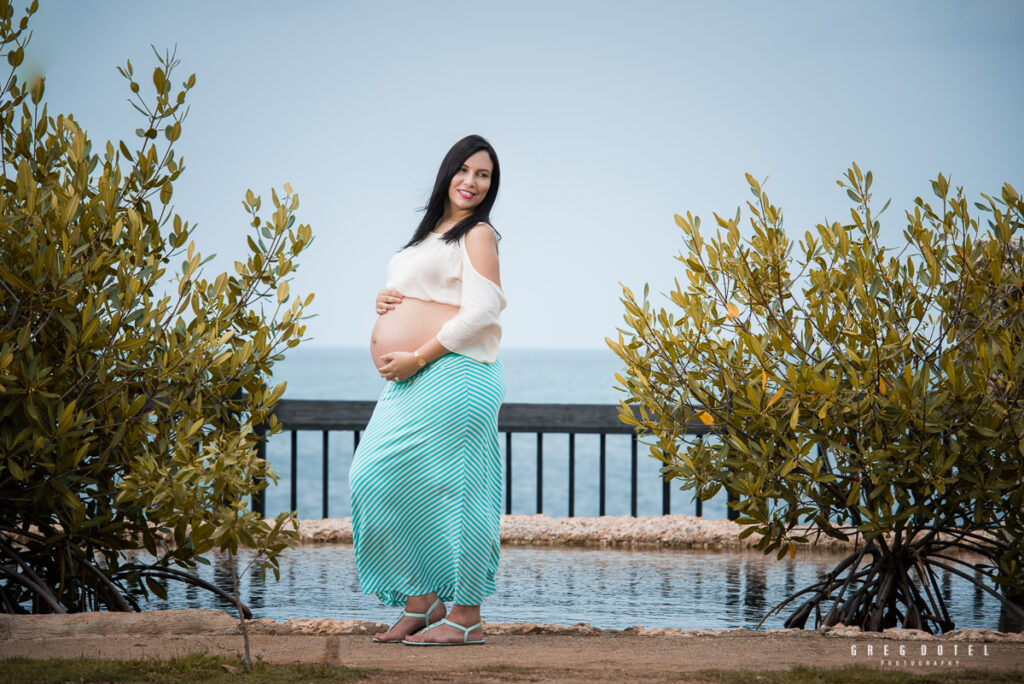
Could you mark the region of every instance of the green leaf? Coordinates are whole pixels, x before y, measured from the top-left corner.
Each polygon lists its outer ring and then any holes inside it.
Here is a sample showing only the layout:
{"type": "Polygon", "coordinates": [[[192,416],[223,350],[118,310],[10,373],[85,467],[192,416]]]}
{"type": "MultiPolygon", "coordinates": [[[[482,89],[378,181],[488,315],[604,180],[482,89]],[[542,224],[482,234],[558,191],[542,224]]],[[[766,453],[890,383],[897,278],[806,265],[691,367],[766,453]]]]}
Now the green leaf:
{"type": "Polygon", "coordinates": [[[146,584],[150,591],[161,600],[166,601],[168,597],[165,586],[158,580],[151,576],[147,575],[145,578],[146,584]]]}
{"type": "Polygon", "coordinates": [[[155,67],[153,74],[153,84],[158,92],[163,92],[166,84],[166,76],[164,70],[159,67],[155,67]]]}

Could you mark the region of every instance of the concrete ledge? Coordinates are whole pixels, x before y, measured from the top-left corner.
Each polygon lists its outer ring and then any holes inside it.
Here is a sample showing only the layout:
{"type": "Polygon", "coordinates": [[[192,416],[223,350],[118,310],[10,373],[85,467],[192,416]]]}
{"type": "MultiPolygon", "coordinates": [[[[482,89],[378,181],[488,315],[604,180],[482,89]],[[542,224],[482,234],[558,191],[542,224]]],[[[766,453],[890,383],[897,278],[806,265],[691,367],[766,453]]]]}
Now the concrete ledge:
{"type": "Polygon", "coordinates": [[[197,635],[234,635],[239,633],[238,620],[225,612],[210,609],[146,611],[137,613],[90,612],[86,613],[30,615],[0,614],[0,633],[5,639],[24,640],[68,637],[197,635]]]}

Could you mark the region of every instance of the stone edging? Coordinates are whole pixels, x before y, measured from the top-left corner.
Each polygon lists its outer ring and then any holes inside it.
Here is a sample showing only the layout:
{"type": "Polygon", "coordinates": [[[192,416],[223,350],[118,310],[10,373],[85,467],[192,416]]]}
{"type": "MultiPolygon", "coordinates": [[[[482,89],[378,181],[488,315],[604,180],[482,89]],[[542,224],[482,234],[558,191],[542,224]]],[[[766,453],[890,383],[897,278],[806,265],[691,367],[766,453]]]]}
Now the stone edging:
{"type": "MultiPolygon", "coordinates": [[[[740,541],[738,536],[743,527],[729,520],[680,515],[640,517],[618,516],[556,518],[540,514],[532,516],[518,515],[501,515],[500,540],[505,545],[562,545],[604,547],[638,547],[723,549],[754,548],[761,537],[755,533],[740,541]]],[[[351,518],[303,520],[299,521],[300,541],[304,543],[352,543],[351,518]]],[[[852,547],[852,542],[844,542],[822,535],[816,544],[797,547],[802,551],[809,550],[841,551],[852,547]]]]}

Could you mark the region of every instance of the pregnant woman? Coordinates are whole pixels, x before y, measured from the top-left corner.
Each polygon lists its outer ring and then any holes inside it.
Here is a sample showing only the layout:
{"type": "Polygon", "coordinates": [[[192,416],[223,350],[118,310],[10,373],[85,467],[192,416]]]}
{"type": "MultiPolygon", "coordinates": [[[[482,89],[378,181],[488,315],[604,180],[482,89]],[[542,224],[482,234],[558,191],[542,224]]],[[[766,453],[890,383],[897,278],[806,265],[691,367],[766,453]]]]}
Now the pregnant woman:
{"type": "Polygon", "coordinates": [[[479,604],[494,591],[494,576],[498,562],[502,473],[497,434],[497,415],[504,391],[504,371],[497,354],[501,331],[498,317],[506,302],[500,285],[497,236],[488,219],[500,184],[497,154],[486,140],[474,134],[457,142],[443,159],[423,218],[408,244],[388,263],[386,288],[377,295],[378,320],[371,335],[371,353],[381,376],[388,381],[353,459],[350,474],[355,559],[363,592],[376,594],[387,606],[404,606],[402,617],[386,632],[375,635],[374,642],[414,645],[463,645],[484,643],[479,604]]]}

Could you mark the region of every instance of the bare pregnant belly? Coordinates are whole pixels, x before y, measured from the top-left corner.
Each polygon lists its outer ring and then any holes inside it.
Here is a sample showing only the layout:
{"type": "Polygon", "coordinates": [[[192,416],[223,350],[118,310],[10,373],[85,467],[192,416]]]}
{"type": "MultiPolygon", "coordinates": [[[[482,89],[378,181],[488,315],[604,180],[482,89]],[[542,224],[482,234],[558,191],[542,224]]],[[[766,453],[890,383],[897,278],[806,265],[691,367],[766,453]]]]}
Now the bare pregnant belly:
{"type": "Polygon", "coordinates": [[[370,348],[374,364],[378,368],[383,365],[380,359],[381,355],[397,351],[412,352],[434,337],[444,324],[458,313],[458,307],[406,297],[390,311],[379,316],[371,334],[370,348]]]}

